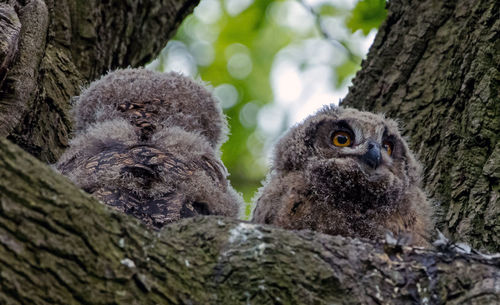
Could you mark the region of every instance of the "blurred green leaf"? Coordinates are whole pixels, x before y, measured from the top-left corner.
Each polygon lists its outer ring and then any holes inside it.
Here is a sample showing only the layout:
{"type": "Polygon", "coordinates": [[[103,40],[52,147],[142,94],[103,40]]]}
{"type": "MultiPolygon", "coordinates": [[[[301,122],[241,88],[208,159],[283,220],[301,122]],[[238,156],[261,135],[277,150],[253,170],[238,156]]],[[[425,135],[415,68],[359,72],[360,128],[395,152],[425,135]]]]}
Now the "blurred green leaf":
{"type": "Polygon", "coordinates": [[[316,12],[321,16],[335,16],[339,15],[343,13],[342,10],[338,9],[337,7],[330,3],[324,3],[318,8],[320,9],[316,12]]]}
{"type": "Polygon", "coordinates": [[[385,0],[360,0],[357,4],[353,10],[350,18],[347,20],[346,25],[353,33],[358,30],[361,29],[364,35],[366,35],[373,29],[378,29],[381,23],[385,20],[387,12],[385,8],[386,2],[385,0]]]}
{"type": "Polygon", "coordinates": [[[335,68],[335,69],[337,76],[337,81],[336,86],[339,87],[349,78],[353,75],[360,69],[360,64],[357,62],[355,62],[348,60],[346,61],[345,61],[340,65],[335,68]]]}

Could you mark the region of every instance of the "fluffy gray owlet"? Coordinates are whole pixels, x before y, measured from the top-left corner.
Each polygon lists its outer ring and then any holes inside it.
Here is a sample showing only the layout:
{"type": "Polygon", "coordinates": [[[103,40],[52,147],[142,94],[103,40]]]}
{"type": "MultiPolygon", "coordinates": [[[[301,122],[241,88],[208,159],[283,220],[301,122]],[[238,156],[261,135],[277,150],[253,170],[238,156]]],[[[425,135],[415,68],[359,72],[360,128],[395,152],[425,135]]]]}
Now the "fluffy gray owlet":
{"type": "Polygon", "coordinates": [[[388,231],[396,235],[410,238],[409,243],[425,246],[433,226],[431,206],[419,186],[420,178],[420,167],[399,132],[396,122],[378,115],[353,109],[345,109],[329,106],[325,107],[288,131],[280,140],[275,148],[271,171],[264,186],[260,190],[253,215],[253,222],[270,224],[289,229],[309,229],[333,235],[339,235],[374,239],[383,238],[388,231]]]}
{"type": "Polygon", "coordinates": [[[159,228],[166,224],[182,218],[200,215],[214,215],[237,216],[242,199],[230,185],[227,179],[228,174],[219,157],[219,147],[226,137],[226,121],[218,104],[205,88],[189,79],[175,73],[165,74],[142,69],[126,69],[112,72],[91,84],[77,99],[73,109],[75,124],[75,134],[68,149],[56,164],[56,168],[71,179],[74,183],[106,204],[140,219],[150,227],[159,228]]]}

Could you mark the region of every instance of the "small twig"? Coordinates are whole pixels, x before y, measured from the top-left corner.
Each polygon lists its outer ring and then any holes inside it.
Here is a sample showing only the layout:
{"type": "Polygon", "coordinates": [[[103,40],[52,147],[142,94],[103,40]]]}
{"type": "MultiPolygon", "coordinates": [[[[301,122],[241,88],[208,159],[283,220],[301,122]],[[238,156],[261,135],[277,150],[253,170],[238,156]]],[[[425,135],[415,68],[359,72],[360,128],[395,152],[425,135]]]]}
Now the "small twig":
{"type": "Polygon", "coordinates": [[[350,49],[345,43],[331,37],[323,26],[321,21],[321,17],[319,13],[315,11],[313,7],[308,5],[302,0],[297,0],[302,6],[312,14],[315,19],[316,26],[320,34],[324,39],[328,41],[335,47],[347,53],[349,60],[355,63],[358,63],[358,56],[353,53],[350,49]]]}

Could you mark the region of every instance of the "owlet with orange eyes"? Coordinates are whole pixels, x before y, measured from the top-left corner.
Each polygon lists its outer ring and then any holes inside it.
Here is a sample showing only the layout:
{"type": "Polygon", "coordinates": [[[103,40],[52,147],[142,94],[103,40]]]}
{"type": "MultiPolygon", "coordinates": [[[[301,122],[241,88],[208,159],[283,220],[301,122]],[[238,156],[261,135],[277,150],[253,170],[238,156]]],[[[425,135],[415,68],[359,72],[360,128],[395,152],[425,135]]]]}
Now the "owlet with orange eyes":
{"type": "Polygon", "coordinates": [[[307,229],[318,231],[328,234],[375,239],[382,238],[389,232],[398,237],[404,237],[409,244],[426,246],[433,226],[432,215],[433,208],[420,187],[421,170],[419,165],[399,132],[397,122],[376,114],[331,106],[325,107],[288,131],[275,146],[271,171],[258,196],[252,220],[258,223],[272,224],[283,228],[296,230],[307,229]]]}

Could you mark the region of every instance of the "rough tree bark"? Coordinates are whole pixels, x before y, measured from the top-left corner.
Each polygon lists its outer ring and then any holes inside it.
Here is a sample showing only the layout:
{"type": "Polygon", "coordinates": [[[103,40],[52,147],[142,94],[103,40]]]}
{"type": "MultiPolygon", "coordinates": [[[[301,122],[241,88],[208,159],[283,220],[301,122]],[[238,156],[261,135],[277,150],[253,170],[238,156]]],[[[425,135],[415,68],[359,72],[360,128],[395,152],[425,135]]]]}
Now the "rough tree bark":
{"type": "Polygon", "coordinates": [[[370,304],[492,304],[500,302],[500,257],[490,258],[478,255],[471,255],[378,244],[308,232],[299,233],[217,217],[186,219],[159,232],[150,231],[129,216],[111,210],[75,187],[67,180],[5,140],[0,140],[0,304],[351,304],[355,303],[370,304]]]}
{"type": "MultiPolygon", "coordinates": [[[[334,303],[397,304],[419,303],[426,304],[488,304],[500,302],[500,260],[479,255],[410,248],[304,232],[293,232],[221,218],[188,219],[156,232],[149,231],[133,219],[110,210],[7,140],[0,139],[0,304],[238,304],[330,304],[334,303]]],[[[441,200],[445,208],[459,207],[459,212],[446,219],[451,229],[470,226],[468,239],[476,245],[498,249],[498,188],[498,125],[492,125],[498,118],[498,62],[498,5],[494,0],[464,1],[451,5],[436,0],[415,2],[392,0],[389,9],[389,18],[382,28],[346,102],[352,105],[362,99],[365,108],[384,109],[405,121],[416,150],[426,164],[426,185],[433,196],[441,200]],[[425,115],[425,125],[435,124],[436,130],[443,127],[437,119],[446,120],[454,129],[442,135],[438,132],[426,135],[417,131],[415,117],[425,115]],[[484,163],[472,159],[461,172],[444,157],[456,153],[484,155],[484,163]],[[482,195],[489,196],[482,204],[491,209],[486,212],[473,202],[456,200],[454,190],[458,190],[457,196],[480,200],[482,195]],[[485,213],[484,222],[492,231],[473,232],[480,213],[485,213]],[[482,153],[480,143],[491,143],[490,150],[482,153]],[[470,118],[470,123],[455,121],[456,117],[470,118]],[[446,67],[430,65],[432,58],[446,67]],[[465,44],[463,40],[476,38],[478,42],[465,44]],[[489,63],[491,74],[481,72],[489,63]],[[456,181],[453,174],[464,174],[456,181]],[[433,84],[428,87],[422,77],[433,84]],[[398,107],[389,108],[389,101],[398,107]],[[466,33],[467,25],[474,29],[466,33]],[[473,106],[472,101],[484,102],[473,106]],[[474,150],[466,150],[475,143],[474,150]]],[[[68,99],[79,91],[81,85],[111,68],[144,63],[159,51],[180,21],[194,6],[190,1],[155,1],[7,0],[0,4],[0,132],[44,162],[53,162],[66,146],[70,129],[68,99]]]]}
{"type": "Polygon", "coordinates": [[[425,167],[424,185],[428,193],[441,207],[440,228],[455,239],[471,243],[475,247],[500,252],[500,32],[500,2],[496,0],[422,1],[390,1],[387,21],[383,24],[367,57],[354,81],[351,89],[343,104],[372,111],[380,111],[400,119],[413,150],[418,154],[425,167]]]}
{"type": "Polygon", "coordinates": [[[5,70],[9,69],[5,80],[0,83],[0,136],[6,136],[25,150],[46,162],[54,163],[67,146],[71,123],[68,113],[70,98],[78,94],[82,86],[113,68],[142,65],[154,58],[165,45],[185,16],[191,12],[199,0],[124,1],[68,0],[1,0],[0,5],[0,38],[8,37],[0,42],[0,81],[5,70]]]}

